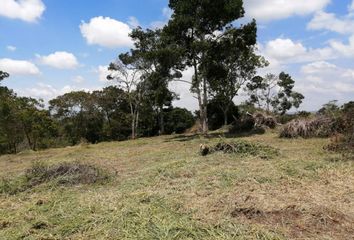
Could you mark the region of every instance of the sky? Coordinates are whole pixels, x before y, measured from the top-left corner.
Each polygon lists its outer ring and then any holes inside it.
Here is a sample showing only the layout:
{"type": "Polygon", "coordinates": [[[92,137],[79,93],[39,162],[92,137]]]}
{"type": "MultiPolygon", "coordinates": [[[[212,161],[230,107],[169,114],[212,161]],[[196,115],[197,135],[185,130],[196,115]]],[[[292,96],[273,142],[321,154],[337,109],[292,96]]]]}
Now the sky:
{"type": "MultiPolygon", "coordinates": [[[[106,81],[107,65],[121,53],[126,52],[133,46],[128,34],[137,26],[153,29],[163,27],[171,16],[171,11],[168,7],[168,0],[47,0],[0,0],[0,70],[10,73],[11,77],[2,83],[15,90],[19,95],[40,98],[46,101],[64,93],[78,90],[93,91],[113,83],[106,81]]],[[[244,0],[246,16],[235,23],[246,23],[255,17],[258,25],[258,50],[270,63],[269,67],[259,70],[259,74],[287,72],[296,80],[296,90],[304,94],[306,98],[300,109],[312,111],[331,100],[338,100],[340,104],[354,99],[354,0],[244,0]]],[[[191,110],[197,109],[197,101],[189,91],[189,84],[171,83],[171,89],[180,95],[180,100],[175,102],[175,106],[185,107],[191,110]]],[[[184,74],[183,79],[191,79],[192,73],[188,69],[184,74]]],[[[245,98],[241,96],[234,100],[239,103],[245,98]]]]}

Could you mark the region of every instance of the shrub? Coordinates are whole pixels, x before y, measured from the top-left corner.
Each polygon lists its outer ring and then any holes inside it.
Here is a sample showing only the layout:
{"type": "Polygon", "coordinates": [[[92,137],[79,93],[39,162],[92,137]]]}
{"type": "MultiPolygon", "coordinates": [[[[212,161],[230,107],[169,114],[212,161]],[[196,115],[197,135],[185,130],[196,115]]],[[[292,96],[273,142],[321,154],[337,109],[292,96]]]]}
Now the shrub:
{"type": "Polygon", "coordinates": [[[243,133],[252,131],[255,127],[256,122],[252,115],[245,115],[240,118],[236,120],[235,121],[229,131],[229,133],[234,134],[243,133]]]}
{"type": "Polygon", "coordinates": [[[195,122],[194,118],[192,113],[186,109],[180,108],[173,108],[173,109],[165,113],[165,132],[166,134],[179,133],[177,134],[182,133],[186,131],[188,129],[192,127],[195,122]]]}

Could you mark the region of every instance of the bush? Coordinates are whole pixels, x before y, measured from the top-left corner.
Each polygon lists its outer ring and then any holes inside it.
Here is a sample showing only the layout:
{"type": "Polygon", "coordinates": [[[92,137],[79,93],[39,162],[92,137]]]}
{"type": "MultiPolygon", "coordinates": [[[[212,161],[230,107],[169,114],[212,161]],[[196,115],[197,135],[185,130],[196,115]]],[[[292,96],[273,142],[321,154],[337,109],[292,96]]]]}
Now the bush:
{"type": "Polygon", "coordinates": [[[165,113],[165,120],[164,118],[165,123],[164,128],[165,126],[165,133],[168,134],[176,133],[179,134],[185,132],[185,131],[193,126],[195,122],[194,118],[192,113],[186,109],[180,108],[173,108],[173,109],[165,113]]]}
{"type": "Polygon", "coordinates": [[[280,133],[280,137],[285,138],[294,138],[301,137],[305,138],[318,137],[327,137],[331,136],[337,132],[338,127],[337,122],[334,118],[320,116],[310,119],[297,119],[293,120],[287,124],[283,127],[280,133]]]}
{"type": "Polygon", "coordinates": [[[254,118],[250,115],[245,115],[240,118],[234,121],[231,128],[230,127],[229,133],[233,134],[237,134],[242,133],[249,132],[253,130],[254,130],[256,122],[254,118]]]}

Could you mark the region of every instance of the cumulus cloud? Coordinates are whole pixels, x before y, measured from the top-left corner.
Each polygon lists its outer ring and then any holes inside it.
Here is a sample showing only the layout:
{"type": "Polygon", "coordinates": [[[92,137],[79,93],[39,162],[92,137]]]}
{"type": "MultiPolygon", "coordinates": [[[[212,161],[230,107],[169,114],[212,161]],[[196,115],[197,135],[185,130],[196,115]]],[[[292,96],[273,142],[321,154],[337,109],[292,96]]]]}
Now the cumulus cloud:
{"type": "Polygon", "coordinates": [[[100,65],[99,67],[98,65],[98,68],[94,70],[98,75],[98,80],[101,82],[106,82],[104,83],[108,82],[107,77],[108,75],[112,73],[113,72],[108,70],[108,66],[107,65],[105,66],[100,65]]]}
{"type": "Polygon", "coordinates": [[[37,55],[38,60],[39,58],[40,63],[46,65],[50,66],[54,68],[63,69],[74,69],[78,67],[79,65],[77,58],[71,53],[69,53],[64,51],[60,51],[51,54],[47,56],[43,56],[37,55]]]}
{"type": "Polygon", "coordinates": [[[311,30],[327,30],[343,34],[350,33],[354,33],[354,20],[350,18],[346,17],[342,18],[337,18],[335,14],[331,13],[328,13],[321,11],[317,13],[316,13],[312,20],[308,24],[307,28],[311,30]]]}
{"type": "Polygon", "coordinates": [[[132,47],[132,41],[129,35],[132,31],[131,27],[127,24],[108,17],[98,16],[100,17],[95,17],[91,19],[88,23],[84,22],[80,25],[81,34],[86,40],[89,45],[99,45],[105,47],[111,48],[122,47],[132,47]]]}
{"type": "Polygon", "coordinates": [[[91,89],[87,88],[74,86],[70,85],[66,85],[62,87],[58,88],[46,83],[38,82],[40,83],[36,83],[33,87],[22,89],[17,90],[18,94],[22,96],[31,96],[31,97],[43,99],[43,100],[48,101],[61,95],[74,91],[82,91],[89,92],[94,90],[96,89],[91,89]]]}
{"type": "Polygon", "coordinates": [[[320,48],[315,49],[307,48],[300,42],[295,42],[290,39],[277,38],[266,43],[265,46],[260,45],[260,51],[271,63],[275,64],[296,63],[316,61],[329,59],[334,58],[333,51],[330,47],[320,48]]]}
{"type": "Polygon", "coordinates": [[[19,19],[28,22],[36,22],[42,15],[45,10],[45,6],[43,2],[40,0],[1,0],[0,15],[8,18],[15,19],[19,19]]]}
{"type": "Polygon", "coordinates": [[[2,58],[4,59],[0,59],[0,69],[12,75],[38,75],[41,73],[40,72],[36,65],[28,61],[22,60],[15,60],[7,58],[2,58]]]}
{"type": "Polygon", "coordinates": [[[350,57],[348,58],[354,57],[354,35],[352,35],[349,39],[348,44],[346,44],[340,41],[336,40],[331,40],[330,42],[330,46],[336,51],[340,54],[345,57],[350,57]]]}
{"type": "Polygon", "coordinates": [[[5,48],[9,51],[13,51],[12,52],[17,50],[17,48],[15,46],[9,45],[5,48]]]}
{"type": "Polygon", "coordinates": [[[259,21],[267,21],[283,19],[293,16],[302,16],[314,13],[321,10],[329,4],[332,0],[298,0],[294,1],[276,0],[270,0],[266,1],[262,0],[248,0],[244,2],[246,14],[249,17],[255,18],[259,21]]]}
{"type": "Polygon", "coordinates": [[[328,62],[324,61],[317,61],[319,62],[314,62],[306,65],[301,68],[301,72],[305,74],[315,74],[327,72],[332,72],[332,71],[337,69],[337,66],[328,62]]]}
{"type": "Polygon", "coordinates": [[[309,110],[317,109],[325,103],[331,100],[336,99],[343,103],[351,100],[354,93],[354,70],[343,68],[327,61],[317,61],[305,65],[301,67],[300,75],[295,77],[297,80],[295,88],[306,96],[303,108],[309,110]]]}

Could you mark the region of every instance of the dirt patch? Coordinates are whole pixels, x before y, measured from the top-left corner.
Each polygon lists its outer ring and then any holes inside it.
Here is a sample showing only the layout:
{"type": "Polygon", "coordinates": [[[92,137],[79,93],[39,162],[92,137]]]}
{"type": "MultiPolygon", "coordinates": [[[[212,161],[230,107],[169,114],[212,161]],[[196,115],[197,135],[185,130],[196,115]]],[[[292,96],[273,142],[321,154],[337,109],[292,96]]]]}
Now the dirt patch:
{"type": "Polygon", "coordinates": [[[231,214],[232,217],[247,221],[252,223],[266,225],[272,227],[272,230],[276,226],[284,230],[290,238],[308,238],[321,235],[333,237],[337,239],[350,239],[354,234],[354,219],[342,213],[324,208],[311,209],[309,210],[299,209],[294,205],[279,210],[265,211],[251,207],[249,208],[236,208],[231,214]]]}

